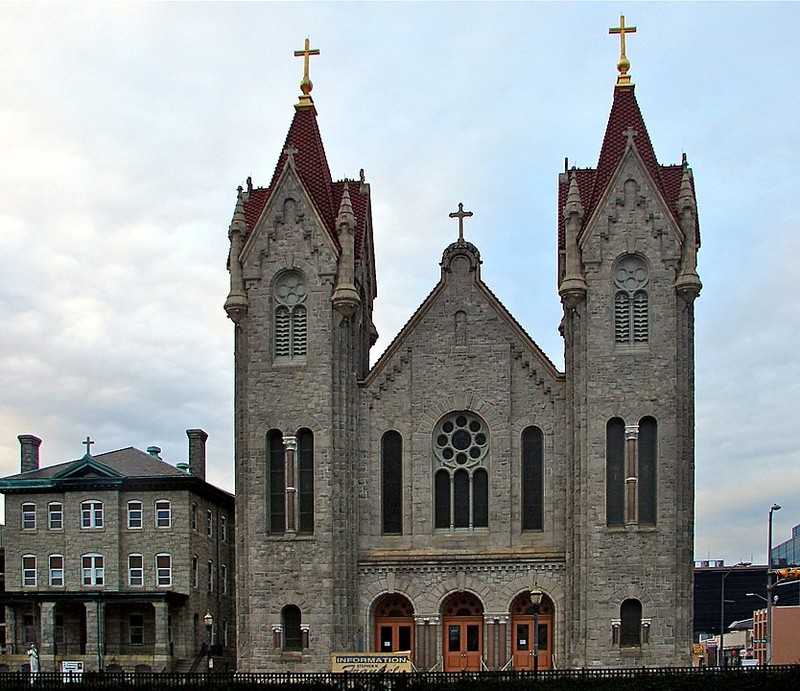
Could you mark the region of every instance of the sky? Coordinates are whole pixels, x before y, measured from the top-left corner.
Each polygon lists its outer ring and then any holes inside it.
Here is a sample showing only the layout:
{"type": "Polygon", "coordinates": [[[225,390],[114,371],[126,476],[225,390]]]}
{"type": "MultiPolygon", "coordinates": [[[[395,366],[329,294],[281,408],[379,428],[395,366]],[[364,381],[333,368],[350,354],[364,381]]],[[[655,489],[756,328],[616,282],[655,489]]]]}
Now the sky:
{"type": "Polygon", "coordinates": [[[465,235],[482,252],[482,278],[562,371],[556,272],[556,182],[567,156],[570,166],[595,167],[611,103],[620,43],[607,33],[623,13],[638,32],[626,41],[636,93],[660,164],[678,164],[684,151],[695,174],[702,239],[697,268],[705,287],[696,303],[696,558],[765,563],[768,508],[775,502],[774,543],[787,539],[800,518],[798,341],[800,337],[800,204],[800,138],[795,131],[800,103],[800,50],[794,33],[800,19],[799,3],[463,3],[1,3],[0,13],[0,476],[19,472],[19,433],[40,436],[42,466],[80,458],[91,435],[94,455],[126,446],[158,446],[171,464],[188,458],[187,427],[208,431],[209,481],[233,490],[233,327],[222,309],[228,290],[227,233],[239,184],[268,185],[294,112],[303,62],[292,55],[308,36],[321,53],[310,64],[319,123],[334,179],[357,178],[362,167],[371,186],[378,280],[376,359],[436,283],[442,250],[457,237],[457,226],[447,215],[461,202],[475,215],[465,223],[465,235]]]}

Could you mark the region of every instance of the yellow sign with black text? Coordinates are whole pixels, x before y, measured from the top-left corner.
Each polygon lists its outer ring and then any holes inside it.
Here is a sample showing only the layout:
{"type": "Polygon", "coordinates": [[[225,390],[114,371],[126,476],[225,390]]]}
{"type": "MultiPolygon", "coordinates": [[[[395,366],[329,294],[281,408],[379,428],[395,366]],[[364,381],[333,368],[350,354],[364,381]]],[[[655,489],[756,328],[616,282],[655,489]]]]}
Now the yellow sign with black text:
{"type": "Polygon", "coordinates": [[[412,672],[411,652],[384,653],[331,653],[331,671],[335,673],[342,672],[385,672],[389,673],[402,672],[412,672]]]}

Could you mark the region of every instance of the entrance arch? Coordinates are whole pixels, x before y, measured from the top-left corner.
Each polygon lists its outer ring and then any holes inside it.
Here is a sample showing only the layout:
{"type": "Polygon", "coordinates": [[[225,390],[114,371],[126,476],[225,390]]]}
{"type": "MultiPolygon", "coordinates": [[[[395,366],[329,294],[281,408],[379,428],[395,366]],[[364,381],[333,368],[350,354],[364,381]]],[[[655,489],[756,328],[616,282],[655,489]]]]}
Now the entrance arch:
{"type": "Polygon", "coordinates": [[[483,634],[484,610],[481,601],[472,593],[463,592],[450,595],[442,605],[444,671],[480,671],[483,651],[483,634]]]}
{"type": "Polygon", "coordinates": [[[398,594],[389,594],[380,598],[375,606],[374,614],[375,626],[375,652],[411,652],[413,659],[414,641],[414,614],[413,605],[405,596],[398,594]]]}
{"type": "MultiPolygon", "coordinates": [[[[524,591],[515,598],[511,606],[511,627],[513,666],[513,670],[534,670],[534,613],[531,601],[530,591],[524,591]]],[[[547,595],[543,595],[539,606],[538,629],[538,670],[552,669],[554,608],[552,601],[547,595]]]]}

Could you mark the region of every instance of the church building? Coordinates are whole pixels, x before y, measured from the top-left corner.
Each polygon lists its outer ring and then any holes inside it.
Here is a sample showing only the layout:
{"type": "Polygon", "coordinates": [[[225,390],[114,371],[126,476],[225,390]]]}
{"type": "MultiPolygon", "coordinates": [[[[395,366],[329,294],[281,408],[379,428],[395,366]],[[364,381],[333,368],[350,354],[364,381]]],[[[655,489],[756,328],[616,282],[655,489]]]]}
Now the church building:
{"type": "MultiPolygon", "coordinates": [[[[409,652],[417,670],[458,670],[680,665],[690,662],[692,631],[694,488],[694,301],[702,288],[696,269],[699,230],[692,172],[686,162],[661,166],[655,155],[629,74],[624,38],[635,29],[621,20],[618,74],[597,167],[559,172],[557,205],[558,291],[563,307],[564,372],[559,371],[481,278],[481,252],[462,235],[442,251],[440,280],[372,367],[369,352],[378,337],[372,318],[377,293],[370,188],[363,174],[334,181],[324,151],[307,65],[317,51],[304,44],[305,75],[286,140],[269,185],[240,187],[229,232],[230,292],[224,306],[235,327],[235,415],[237,642],[239,671],[326,671],[333,652],[409,652]]],[[[460,224],[468,213],[460,203],[453,215],[460,224]]]]}

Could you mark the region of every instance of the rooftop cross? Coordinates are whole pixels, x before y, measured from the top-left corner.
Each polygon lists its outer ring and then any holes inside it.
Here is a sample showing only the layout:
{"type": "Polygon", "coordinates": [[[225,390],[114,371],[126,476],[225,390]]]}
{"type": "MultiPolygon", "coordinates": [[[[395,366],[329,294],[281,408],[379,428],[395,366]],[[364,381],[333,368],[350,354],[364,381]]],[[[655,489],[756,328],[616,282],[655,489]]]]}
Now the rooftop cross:
{"type": "Polygon", "coordinates": [[[290,144],[284,149],[284,152],[287,156],[287,162],[292,166],[294,166],[294,156],[299,153],[298,149],[290,144]]]}
{"type": "Polygon", "coordinates": [[[617,86],[626,85],[631,84],[630,76],[627,73],[630,68],[630,62],[627,58],[626,53],[626,42],[625,37],[626,33],[636,33],[637,29],[635,26],[625,26],[625,16],[620,14],[620,23],[618,27],[613,27],[609,28],[609,34],[620,34],[620,58],[617,64],[617,68],[620,73],[617,79],[617,86]]]}
{"type": "Polygon", "coordinates": [[[310,39],[306,37],[303,50],[298,50],[294,51],[294,56],[299,57],[304,57],[304,74],[300,84],[302,95],[298,104],[300,106],[309,106],[314,104],[309,94],[313,88],[313,84],[309,76],[310,56],[315,56],[320,54],[320,49],[310,49],[310,39]]]}
{"type": "Polygon", "coordinates": [[[88,435],[86,439],[81,443],[86,446],[86,453],[87,455],[91,455],[90,453],[90,449],[91,445],[95,443],[88,435]]]}
{"type": "Polygon", "coordinates": [[[453,212],[449,214],[450,218],[459,218],[459,242],[463,242],[463,219],[466,217],[473,217],[473,212],[463,210],[463,203],[459,203],[457,212],[453,212]]]}
{"type": "Polygon", "coordinates": [[[639,134],[631,125],[622,132],[627,141],[627,146],[633,146],[633,139],[639,134]]]}

